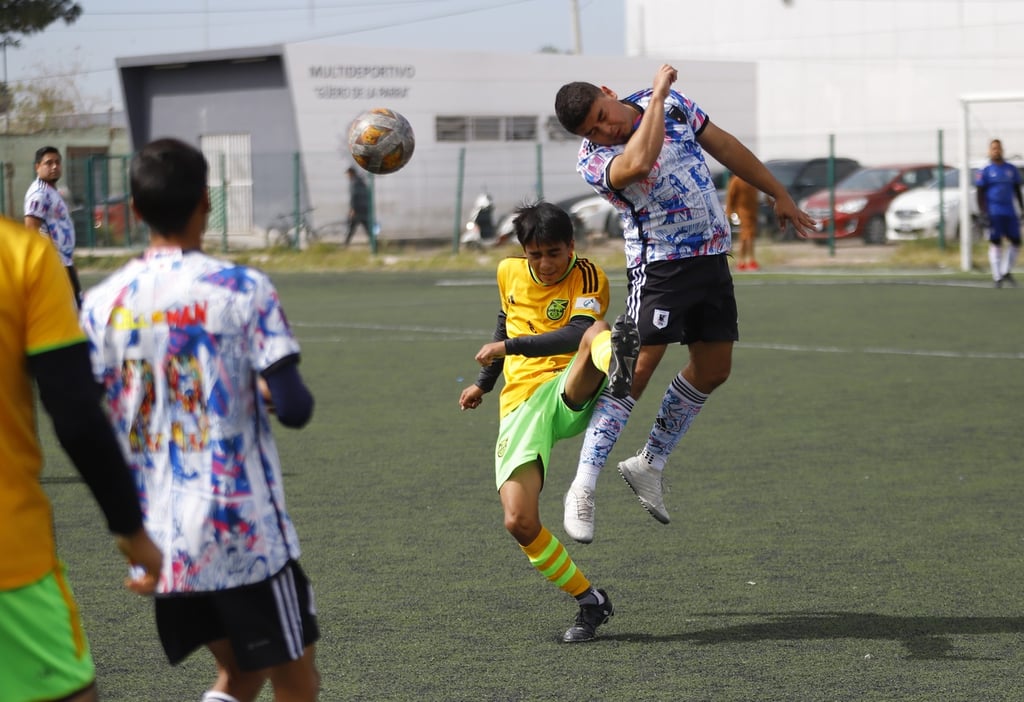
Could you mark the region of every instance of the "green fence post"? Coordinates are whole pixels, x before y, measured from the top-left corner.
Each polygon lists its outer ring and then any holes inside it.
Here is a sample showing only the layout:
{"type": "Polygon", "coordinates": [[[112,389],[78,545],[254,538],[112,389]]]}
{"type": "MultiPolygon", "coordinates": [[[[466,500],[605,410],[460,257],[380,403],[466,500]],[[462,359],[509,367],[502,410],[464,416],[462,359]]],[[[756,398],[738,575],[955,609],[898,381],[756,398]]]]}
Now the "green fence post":
{"type": "Polygon", "coordinates": [[[300,244],[299,240],[301,232],[300,230],[302,214],[301,211],[301,155],[298,151],[293,154],[293,221],[295,236],[294,240],[292,244],[294,248],[299,248],[300,244]]]}
{"type": "Polygon", "coordinates": [[[8,215],[7,208],[7,199],[4,194],[6,191],[6,175],[7,163],[3,161],[0,161],[0,214],[6,216],[8,215]]]}
{"type": "Polygon", "coordinates": [[[376,214],[375,179],[374,174],[370,173],[368,177],[369,213],[369,232],[370,250],[372,255],[378,254],[378,236],[380,228],[378,222],[376,214]]]}
{"type": "Polygon", "coordinates": [[[829,134],[829,154],[827,168],[827,181],[829,189],[829,237],[828,237],[830,256],[835,256],[835,148],[834,150],[835,139],[834,134],[829,134]]]}
{"type": "Polygon", "coordinates": [[[461,147],[459,151],[457,170],[456,186],[455,219],[453,233],[453,253],[457,254],[459,251],[462,228],[462,219],[463,193],[465,173],[465,163],[466,147],[461,147]]]}
{"type": "Polygon", "coordinates": [[[97,206],[96,171],[97,156],[91,155],[87,157],[87,173],[88,171],[87,183],[86,204],[89,215],[86,240],[89,248],[95,247],[95,214],[97,206]]]}
{"type": "Polygon", "coordinates": [[[134,243],[133,238],[133,231],[131,206],[130,189],[129,162],[125,156],[118,156],[117,159],[120,165],[121,184],[120,191],[123,195],[124,219],[124,240],[122,244],[129,247],[134,243]]]}
{"type": "MultiPolygon", "coordinates": [[[[943,150],[944,134],[942,129],[938,129],[938,176],[939,180],[938,184],[939,206],[938,241],[940,250],[945,250],[946,246],[945,235],[944,194],[945,166],[944,168],[943,150]]],[[[962,173],[960,177],[965,177],[962,173]]]]}
{"type": "Polygon", "coordinates": [[[537,184],[536,188],[538,200],[543,199],[544,195],[543,172],[543,149],[542,144],[537,143],[535,149],[535,155],[537,175],[537,184]]]}
{"type": "Polygon", "coordinates": [[[225,254],[228,250],[228,220],[227,193],[226,156],[223,152],[219,154],[220,172],[221,176],[220,185],[220,203],[221,235],[221,249],[225,254]]]}

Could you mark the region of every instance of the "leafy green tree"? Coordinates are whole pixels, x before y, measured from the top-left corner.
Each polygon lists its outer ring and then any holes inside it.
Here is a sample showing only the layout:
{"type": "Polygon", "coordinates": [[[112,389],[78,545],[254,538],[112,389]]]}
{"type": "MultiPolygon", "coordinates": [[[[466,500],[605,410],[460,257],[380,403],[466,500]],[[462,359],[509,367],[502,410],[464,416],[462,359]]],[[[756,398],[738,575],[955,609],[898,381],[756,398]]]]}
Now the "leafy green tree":
{"type": "Polygon", "coordinates": [[[42,31],[51,24],[62,19],[67,24],[73,24],[82,13],[82,8],[78,3],[71,0],[0,0],[0,35],[5,46],[17,46],[19,37],[31,35],[42,31]]]}

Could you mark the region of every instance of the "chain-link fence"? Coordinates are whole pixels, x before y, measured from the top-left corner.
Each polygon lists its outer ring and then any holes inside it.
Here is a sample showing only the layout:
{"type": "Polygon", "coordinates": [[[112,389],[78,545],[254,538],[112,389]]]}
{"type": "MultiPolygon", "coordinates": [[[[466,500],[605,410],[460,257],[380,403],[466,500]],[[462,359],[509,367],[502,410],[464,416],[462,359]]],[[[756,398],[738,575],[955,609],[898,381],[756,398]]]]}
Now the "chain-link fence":
{"type": "MultiPolygon", "coordinates": [[[[489,193],[498,222],[521,203],[542,198],[557,201],[591,193],[575,170],[577,142],[563,144],[489,143],[419,145],[410,163],[397,173],[377,177],[359,170],[370,189],[373,208],[370,231],[358,230],[350,241],[354,245],[369,245],[374,252],[385,243],[434,243],[459,248],[459,239],[479,193],[489,193]]],[[[209,153],[211,212],[208,222],[207,246],[222,250],[284,246],[300,247],[312,241],[344,245],[348,237],[349,183],[345,170],[353,164],[346,151],[328,152],[209,153]]],[[[854,159],[866,167],[911,162],[959,167],[961,135],[940,130],[896,130],[876,133],[765,135],[749,146],[763,160],[836,156],[854,159]],[[864,158],[865,153],[880,153],[880,146],[887,158],[864,158]]],[[[96,155],[66,163],[66,181],[77,183],[72,208],[79,244],[83,248],[143,246],[148,240],[148,232],[132,213],[128,197],[128,155],[106,156],[96,155]]],[[[989,135],[981,124],[975,127],[968,150],[972,164],[986,160],[989,135]]],[[[1002,133],[1008,159],[1024,152],[1024,128],[1002,133]]],[[[4,168],[0,165],[0,188],[9,187],[4,168]]]]}

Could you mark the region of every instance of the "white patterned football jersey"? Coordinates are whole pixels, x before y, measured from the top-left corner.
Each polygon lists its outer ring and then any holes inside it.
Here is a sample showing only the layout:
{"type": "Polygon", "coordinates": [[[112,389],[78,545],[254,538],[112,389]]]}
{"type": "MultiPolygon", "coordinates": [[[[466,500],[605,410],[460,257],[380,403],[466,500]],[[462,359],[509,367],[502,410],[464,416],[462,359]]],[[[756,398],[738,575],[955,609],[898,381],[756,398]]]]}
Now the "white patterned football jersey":
{"type": "MultiPolygon", "coordinates": [[[[623,152],[625,145],[601,146],[584,139],[579,152],[577,170],[594,190],[616,207],[623,222],[627,268],[643,263],[725,253],[731,249],[731,233],[710,172],[697,138],[709,119],[695,103],[679,93],[671,91],[665,101],[665,141],[654,167],[647,177],[618,191],[608,185],[608,169],[613,159],[623,152]]],[[[645,111],[650,100],[651,88],[630,95],[623,101],[645,111]]]]}
{"type": "Polygon", "coordinates": [[[24,215],[34,217],[44,222],[45,230],[41,229],[54,243],[65,267],[73,266],[73,257],[76,241],[74,226],[66,203],[57,188],[37,177],[27,190],[24,203],[24,215]]]}
{"type": "Polygon", "coordinates": [[[90,342],[94,374],[104,387],[107,406],[123,449],[135,476],[149,534],[162,549],[165,561],[157,593],[219,590],[263,581],[299,555],[298,538],[285,506],[280,462],[266,407],[257,389],[257,373],[300,352],[270,279],[259,271],[195,252],[172,249],[150,249],[86,293],[81,319],[90,342]]]}

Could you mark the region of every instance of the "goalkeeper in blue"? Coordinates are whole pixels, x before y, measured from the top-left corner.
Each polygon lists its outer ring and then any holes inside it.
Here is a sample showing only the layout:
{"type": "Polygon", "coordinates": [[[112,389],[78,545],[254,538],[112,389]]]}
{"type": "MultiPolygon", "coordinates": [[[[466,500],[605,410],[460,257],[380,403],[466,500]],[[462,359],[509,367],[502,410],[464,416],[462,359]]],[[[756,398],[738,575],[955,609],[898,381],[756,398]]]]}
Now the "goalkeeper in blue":
{"type": "Polygon", "coordinates": [[[500,424],[495,449],[495,479],[504,514],[504,524],[533,566],[546,578],[575,599],[579,607],[575,621],[561,637],[566,644],[594,640],[597,627],[605,623],[615,610],[605,590],[596,588],[574,562],[561,542],[540,522],[539,497],[547,473],[552,446],[556,441],[578,435],[586,428],[597,396],[607,387],[612,394],[623,397],[629,393],[640,340],[634,321],[623,315],[610,327],[604,319],[609,303],[609,285],[605,272],[591,261],[576,256],[572,222],[563,210],[547,202],[519,207],[512,229],[523,249],[524,257],[510,257],[499,263],[497,275],[501,305],[493,340],[483,345],[474,357],[482,368],[475,383],[462,391],[459,402],[461,410],[478,408],[501,374],[505,378],[499,401],[500,424]]]}

